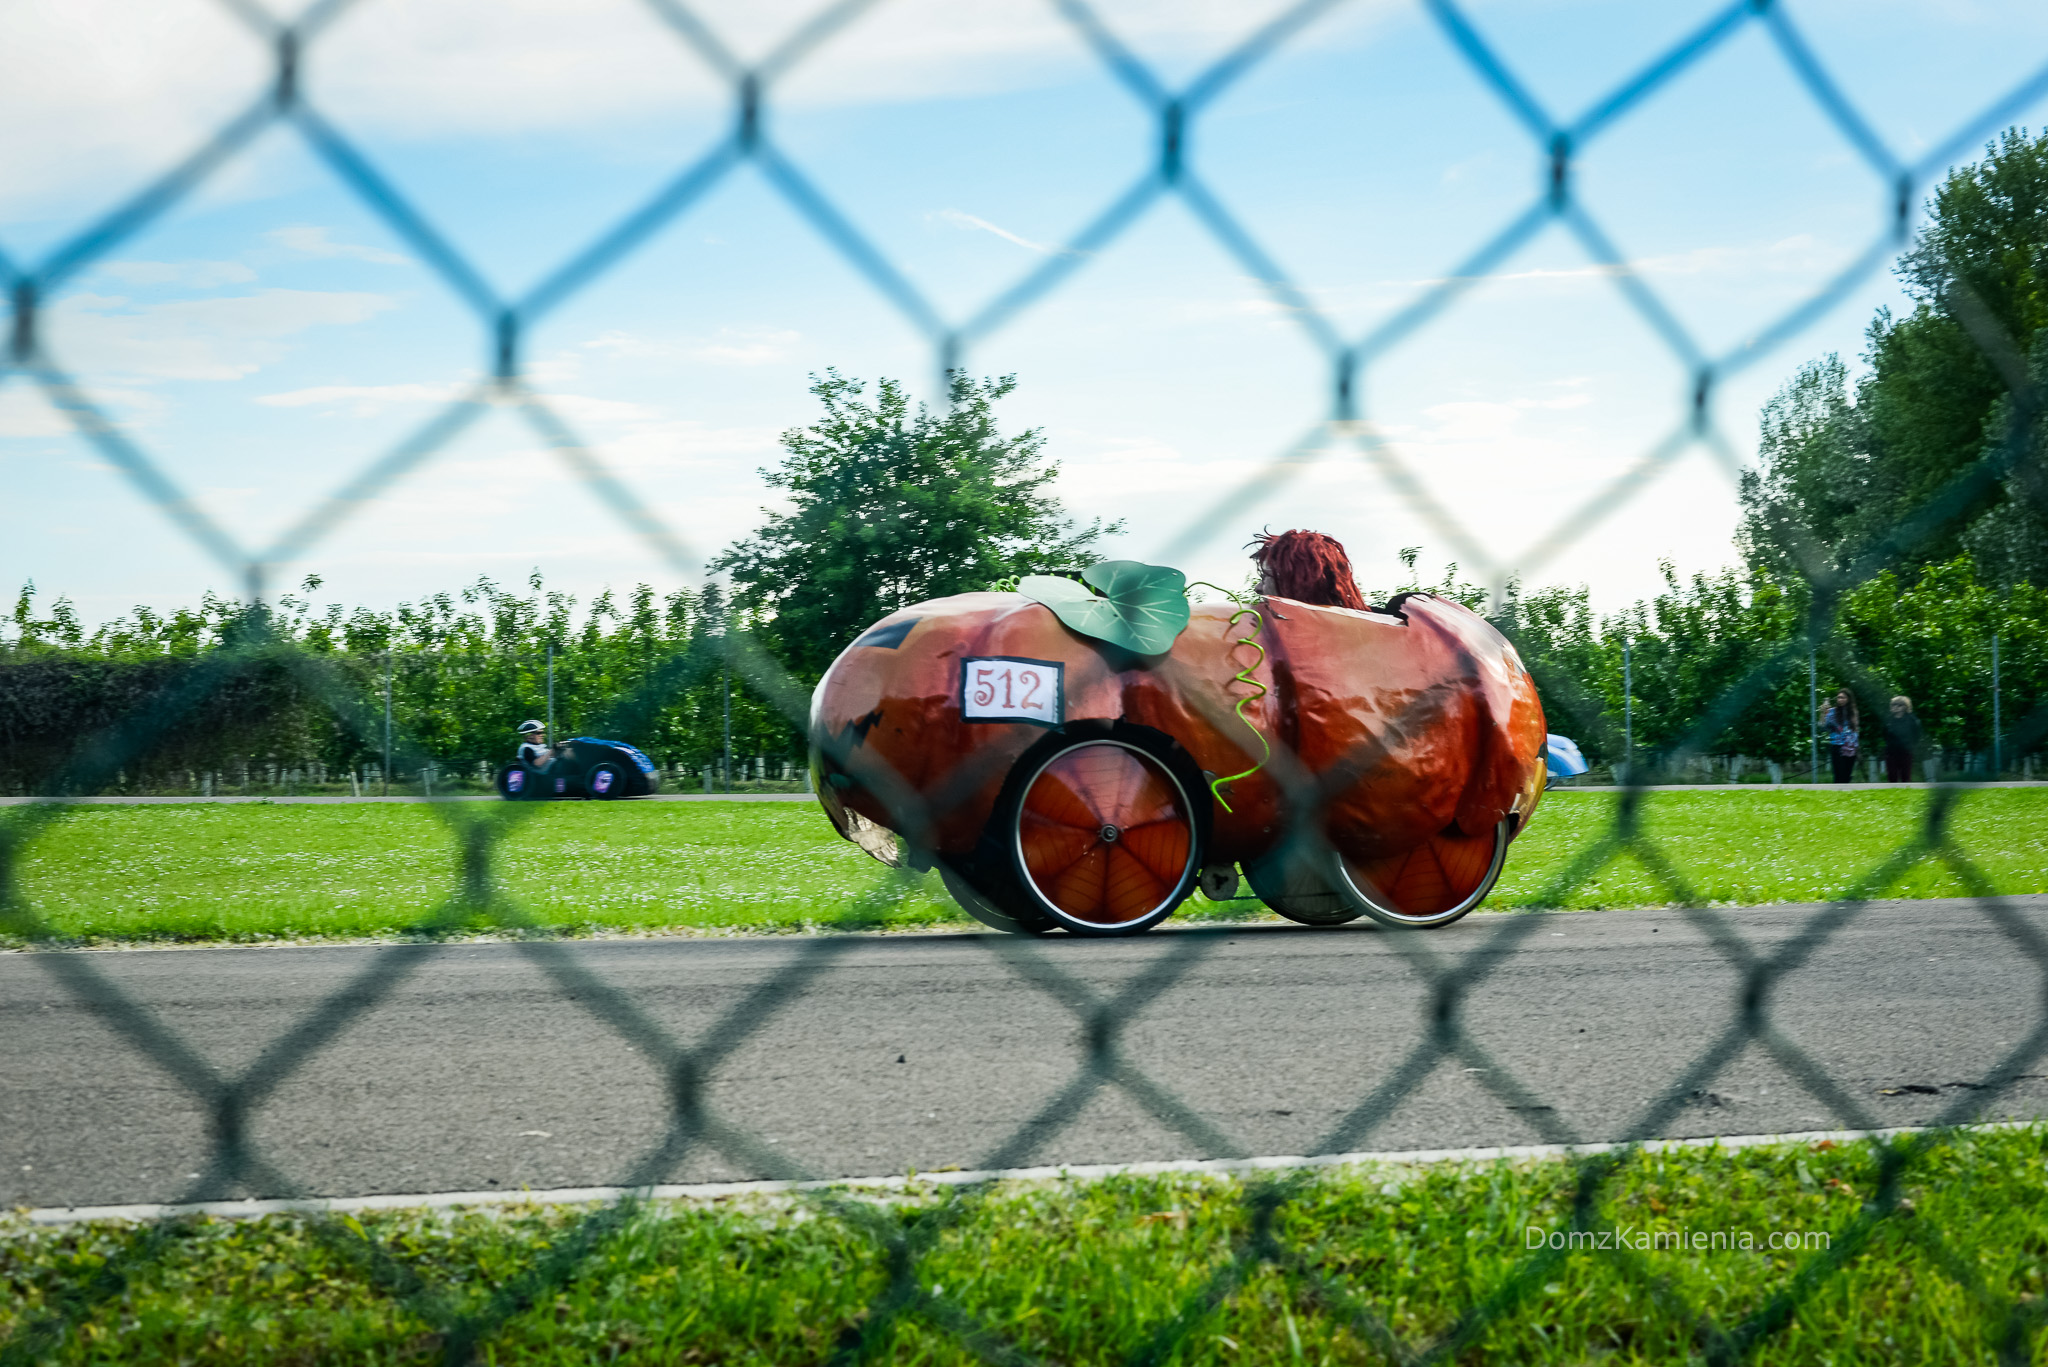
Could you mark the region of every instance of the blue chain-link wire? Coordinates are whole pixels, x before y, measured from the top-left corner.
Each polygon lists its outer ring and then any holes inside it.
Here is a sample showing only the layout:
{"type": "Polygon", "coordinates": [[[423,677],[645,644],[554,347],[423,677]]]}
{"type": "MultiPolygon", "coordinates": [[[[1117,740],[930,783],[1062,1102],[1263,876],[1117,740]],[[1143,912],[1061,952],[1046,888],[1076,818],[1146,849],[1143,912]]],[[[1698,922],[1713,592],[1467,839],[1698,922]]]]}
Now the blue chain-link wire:
{"type": "MultiPolygon", "coordinates": [[[[1566,123],[1554,118],[1453,0],[1422,0],[1429,18],[1532,139],[1544,190],[1482,246],[1374,329],[1348,342],[1192,167],[1198,118],[1222,92],[1338,1],[1305,0],[1281,12],[1176,91],[1083,0],[1053,0],[1057,11],[1151,118],[1148,167],[1064,245],[956,323],[948,320],[769,137],[764,118],[773,84],[874,6],[867,0],[830,4],[751,68],[679,0],[647,0],[648,8],[729,88],[731,130],[633,210],[518,295],[498,290],[306,96],[299,79],[307,50],[352,0],[321,0],[288,25],[248,0],[221,1],[273,51],[267,91],[184,160],[34,264],[0,251],[11,324],[0,380],[33,383],[149,502],[260,601],[276,574],[445,448],[490,405],[512,405],[575,475],[671,569],[688,574],[685,544],[523,378],[521,345],[531,326],[667,228],[747,162],[931,347],[936,374],[964,367],[969,350],[1071,280],[1084,263],[1172,195],[1293,319],[1328,364],[1328,416],[1178,533],[1169,551],[1185,550],[1345,447],[1357,450],[1426,522],[1495,583],[1549,561],[1695,445],[1732,470],[1737,458],[1711,417],[1718,385],[1781,347],[1874,274],[1906,243],[1912,199],[1964,151],[2048,92],[2047,63],[1915,162],[1897,157],[1827,73],[1781,2],[1732,2],[1566,123]],[[479,322],[489,377],[432,415],[260,549],[249,549],[204,511],[59,363],[40,331],[41,310],[66,282],[151,224],[276,124],[290,124],[354,196],[406,243],[479,322]],[[1693,380],[1691,402],[1672,431],[1523,552],[1498,558],[1442,506],[1361,416],[1368,371],[1553,221],[1578,241],[1693,380]],[[1820,288],[1720,357],[1700,347],[1576,196],[1572,169],[1586,146],[1735,34],[1760,25],[1800,86],[1891,196],[1871,245],[1820,288]]],[[[1623,1149],[1576,1159],[1575,1231],[1605,1227],[1598,1200],[1609,1178],[1735,1056],[1755,1043],[1847,1126],[1875,1130],[1875,1118],[1769,1020],[1772,990],[1917,863],[1940,862],[1969,890],[1976,907],[2043,976],[2041,1022],[1925,1132],[1879,1142],[1877,1195],[1770,1300],[1735,1325],[1715,1324],[1635,1258],[1621,1265],[1663,1310],[1695,1325],[1709,1361],[1740,1361],[1763,1342],[1897,1210],[1905,1173],[2048,1053],[2048,944],[1949,838],[1955,792],[1931,789],[1917,834],[1769,954],[1758,952],[1700,899],[1641,825],[1645,790],[1625,791],[1612,826],[1538,897],[1553,904],[1623,853],[1635,857],[1741,978],[1730,1023],[1626,1129],[1623,1149]]],[[[68,809],[53,801],[18,810],[0,824],[0,925],[39,948],[37,963],[202,1106],[211,1123],[209,1162],[178,1204],[205,1203],[243,1187],[307,1196],[251,1143],[250,1123],[267,1099],[345,1027],[435,960],[445,936],[480,919],[511,930],[538,929],[493,883],[492,854],[526,811],[433,804],[460,851],[448,900],[394,953],[382,956],[231,1076],[212,1066],[165,1023],[64,944],[23,897],[15,871],[25,850],[68,809]]],[[[694,1041],[683,1042],[560,944],[528,938],[518,948],[573,1001],[660,1064],[671,1092],[668,1128],[618,1183],[644,1189],[701,1146],[770,1178],[811,1178],[796,1160],[715,1116],[704,1092],[720,1063],[846,953],[853,940],[822,935],[694,1041]]],[[[981,940],[1010,971],[1076,1016],[1086,1044],[1072,1079],[977,1165],[988,1171],[1027,1164],[1104,1088],[1115,1088],[1206,1155],[1245,1158],[1249,1151],[1133,1065],[1119,1048],[1124,1026],[1218,948],[1217,936],[1186,934],[1108,999],[1019,939],[981,940]]],[[[1313,1146],[1314,1153],[1354,1152],[1449,1058],[1554,1143],[1582,1138],[1484,1050],[1461,1022],[1464,1002],[1540,923],[1510,916],[1455,959],[1406,934],[1386,939],[1429,990],[1417,1045],[1313,1146]]],[[[1162,1362],[1261,1263],[1308,1287],[1390,1360],[1428,1363],[1461,1354],[1551,1272],[1560,1254],[1538,1250],[1432,1342],[1403,1343],[1364,1287],[1339,1286],[1276,1235],[1278,1216],[1309,1179],[1299,1172],[1246,1183],[1250,1231],[1225,1266],[1158,1327],[1133,1361],[1162,1362]]],[[[632,1195],[583,1218],[540,1263],[470,1313],[358,1226],[312,1216],[315,1233],[442,1337],[446,1361],[468,1362],[498,1329],[575,1274],[640,1207],[632,1195]]],[[[825,1192],[806,1199],[872,1236],[889,1278],[840,1360],[871,1357],[908,1315],[924,1319],[990,1362],[1031,1362],[1030,1356],[921,1286],[918,1259],[987,1196],[987,1186],[956,1188],[909,1232],[865,1204],[825,1192]]],[[[332,666],[259,633],[213,653],[149,709],[79,747],[51,794],[100,789],[166,725],[192,713],[242,670],[280,660],[357,735],[377,726],[332,666]]],[[[1702,743],[1827,633],[1840,593],[1901,557],[2024,457],[2022,422],[2008,443],[1956,478],[1847,572],[1806,557],[1813,602],[1804,637],[1734,686],[1679,746],[1702,743]]],[[[0,1344],[0,1364],[37,1359],[163,1252],[175,1226],[165,1221],[0,1344]]],[[[2001,1318],[2001,1355],[2022,1362],[2043,1310],[1983,1281],[1938,1230],[1919,1236],[1944,1272],[2001,1318]]],[[[864,756],[840,755],[914,837],[979,775],[959,773],[926,800],[864,756]]],[[[728,634],[728,662],[800,728],[808,710],[803,690],[743,633],[728,634]]],[[[1964,299],[1964,322],[2028,416],[2041,411],[2017,346],[1964,299]]],[[[1315,844],[1325,792],[1284,747],[1272,761],[1294,808],[1293,840],[1315,844]]],[[[702,664],[678,657],[616,708],[622,722],[654,714],[702,664]]],[[[840,911],[834,926],[864,926],[917,885],[901,870],[840,911]]],[[[2048,734],[2047,707],[2015,730],[2022,750],[2048,734]]]]}

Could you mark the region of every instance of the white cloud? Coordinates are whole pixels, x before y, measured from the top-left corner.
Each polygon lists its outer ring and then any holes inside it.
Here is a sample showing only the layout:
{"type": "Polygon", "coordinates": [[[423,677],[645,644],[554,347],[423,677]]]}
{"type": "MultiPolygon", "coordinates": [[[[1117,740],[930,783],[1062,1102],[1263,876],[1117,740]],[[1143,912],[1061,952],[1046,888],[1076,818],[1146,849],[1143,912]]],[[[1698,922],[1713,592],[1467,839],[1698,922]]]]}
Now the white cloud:
{"type": "Polygon", "coordinates": [[[389,265],[414,265],[412,258],[401,254],[361,245],[335,241],[328,236],[330,229],[315,225],[292,225],[269,232],[266,238],[298,254],[320,258],[342,258],[389,265]]]}
{"type": "MultiPolygon", "coordinates": [[[[620,470],[657,471],[712,465],[729,468],[737,457],[747,458],[744,469],[777,447],[779,428],[715,427],[693,420],[677,418],[656,405],[584,394],[541,389],[538,399],[607,463],[620,470]]],[[[314,386],[261,396],[255,402],[269,407],[317,409],[324,416],[372,417],[392,407],[448,404],[476,389],[478,375],[440,382],[314,386]]],[[[488,394],[483,401],[504,411],[493,423],[510,421],[518,435],[510,447],[498,446],[488,457],[450,460],[446,466],[475,472],[528,470],[530,463],[559,460],[552,452],[531,444],[531,433],[517,413],[517,401],[488,394]]]]}
{"type": "Polygon", "coordinates": [[[9,131],[0,142],[0,209],[30,218],[51,210],[53,197],[66,201],[62,215],[79,226],[132,192],[139,177],[159,173],[193,151],[260,93],[269,63],[263,48],[223,6],[171,4],[137,6],[122,0],[67,0],[60,4],[18,4],[7,7],[8,71],[0,87],[0,121],[9,131]]]}
{"type": "Polygon", "coordinates": [[[664,416],[659,409],[641,403],[568,393],[547,393],[540,396],[545,405],[561,417],[579,425],[644,425],[662,421],[664,416]]]}
{"type": "Polygon", "coordinates": [[[785,360],[802,340],[802,334],[793,330],[762,327],[726,327],[710,339],[682,340],[655,337],[613,330],[582,343],[583,349],[616,359],[667,360],[685,359],[716,364],[757,365],[785,360]]]}
{"type": "Polygon", "coordinates": [[[1061,254],[1062,249],[1045,245],[1023,237],[977,216],[949,208],[939,212],[935,217],[964,228],[984,231],[1041,255],[1061,254]]]}
{"type": "Polygon", "coordinates": [[[113,260],[100,263],[94,269],[95,273],[127,284],[150,285],[177,285],[195,289],[209,289],[228,284],[250,283],[256,279],[255,271],[242,263],[231,261],[197,261],[167,262],[136,260],[113,260]]]}
{"type": "Polygon", "coordinates": [[[586,349],[608,356],[626,359],[658,359],[671,358],[679,354],[680,349],[673,343],[619,330],[610,330],[581,344],[586,349]]]}
{"type": "MultiPolygon", "coordinates": [[[[1598,262],[1566,267],[1541,267],[1494,273],[1483,278],[1486,283],[1597,280],[1609,279],[1626,274],[1648,277],[1723,275],[1760,271],[1774,273],[1796,272],[1803,275],[1825,267],[1834,258],[1826,246],[1810,234],[1798,234],[1775,241],[1744,246],[1708,246],[1677,253],[1634,259],[1618,265],[1598,262]]],[[[1391,282],[1416,288],[1438,286],[1451,282],[1446,278],[1391,282]]]]}
{"type": "Polygon", "coordinates": [[[1084,453],[1076,457],[1060,457],[1064,466],[1074,458],[1115,463],[1184,462],[1190,459],[1182,450],[1163,438],[1151,434],[1109,435],[1077,429],[1061,429],[1055,434],[1062,452],[1078,447],[1084,453]]]}
{"type": "Polygon", "coordinates": [[[1583,407],[1593,402],[1592,396],[1582,392],[1575,392],[1547,398],[1523,398],[1512,401],[1515,407],[1559,410],[1583,407]]]}
{"type": "Polygon", "coordinates": [[[53,408],[36,392],[17,378],[13,382],[0,386],[0,438],[46,438],[63,436],[75,430],[69,420],[53,408]]]}
{"type": "Polygon", "coordinates": [[[246,295],[180,300],[134,308],[122,297],[82,293],[65,297],[50,311],[47,337],[61,362],[84,374],[160,380],[233,380],[247,377],[284,354],[286,340],[313,328],[356,324],[396,306],[393,298],[371,293],[269,289],[246,295]]]}
{"type": "Polygon", "coordinates": [[[261,405],[280,408],[325,407],[335,412],[345,408],[353,417],[373,416],[394,405],[448,403],[465,393],[472,386],[461,382],[377,385],[324,385],[260,396],[255,401],[261,405]]]}
{"type": "Polygon", "coordinates": [[[1427,433],[1430,440],[1442,442],[1486,441],[1500,438],[1516,427],[1521,416],[1516,404],[1476,401],[1465,401],[1433,405],[1423,410],[1424,415],[1434,421],[1434,428],[1427,433]]]}
{"type": "MultiPolygon", "coordinates": [[[[616,0],[415,0],[353,7],[314,39],[302,60],[301,79],[320,109],[351,133],[419,140],[596,128],[697,110],[721,124],[734,93],[647,5],[616,0]]],[[[12,211],[76,199],[78,213],[99,207],[182,158],[259,97],[272,76],[265,45],[219,5],[66,0],[9,7],[9,79],[0,85],[0,208],[12,211]]],[[[856,17],[785,74],[771,94],[780,106],[891,103],[1041,88],[1087,75],[1113,80],[1071,26],[1040,0],[900,0],[856,17]]],[[[1277,0],[1252,10],[1234,0],[1137,0],[1111,7],[1104,17],[1122,39],[1174,81],[1216,58],[1278,11],[1277,0]]],[[[699,6],[708,25],[744,64],[767,54],[819,13],[819,0],[732,0],[699,6]]],[[[1295,50],[1342,42],[1393,4],[1378,2],[1313,25],[1290,41],[1295,50]]]]}
{"type": "Polygon", "coordinates": [[[690,349],[687,354],[693,359],[715,363],[747,365],[765,364],[786,359],[801,337],[797,331],[762,329],[729,329],[720,330],[720,340],[690,349]]]}
{"type": "Polygon", "coordinates": [[[532,358],[525,363],[523,371],[526,382],[542,389],[564,387],[573,383],[581,377],[583,370],[583,358],[572,351],[559,351],[548,356],[532,358]]]}

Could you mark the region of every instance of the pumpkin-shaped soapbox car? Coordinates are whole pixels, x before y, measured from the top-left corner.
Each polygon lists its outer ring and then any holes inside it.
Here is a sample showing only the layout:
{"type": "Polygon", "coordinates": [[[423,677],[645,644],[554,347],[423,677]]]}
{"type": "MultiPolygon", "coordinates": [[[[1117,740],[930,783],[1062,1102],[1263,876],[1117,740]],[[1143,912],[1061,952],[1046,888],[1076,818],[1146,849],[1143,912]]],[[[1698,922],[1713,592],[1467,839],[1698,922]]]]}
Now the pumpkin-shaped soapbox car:
{"type": "Polygon", "coordinates": [[[543,768],[516,761],[499,772],[498,787],[502,796],[510,800],[582,797],[604,800],[653,795],[659,788],[658,771],[649,757],[635,747],[620,741],[591,737],[578,737],[558,743],[554,760],[543,768]]]}
{"type": "Polygon", "coordinates": [[[985,924],[1016,933],[1136,934],[1170,915],[1199,882],[1210,895],[1229,896],[1240,864],[1256,894],[1281,915],[1307,924],[1338,924],[1362,915],[1403,927],[1448,924],[1483,900],[1543,791],[1546,724],[1534,686],[1511,644],[1474,612],[1424,592],[1400,595],[1379,612],[1320,606],[1281,597],[1190,606],[1179,572],[1122,560],[1092,567],[1076,577],[1025,576],[1016,592],[974,592],[917,604],[883,618],[846,648],[819,683],[812,705],[812,765],[821,802],[839,832],[890,864],[937,865],[951,893],[985,924]]]}

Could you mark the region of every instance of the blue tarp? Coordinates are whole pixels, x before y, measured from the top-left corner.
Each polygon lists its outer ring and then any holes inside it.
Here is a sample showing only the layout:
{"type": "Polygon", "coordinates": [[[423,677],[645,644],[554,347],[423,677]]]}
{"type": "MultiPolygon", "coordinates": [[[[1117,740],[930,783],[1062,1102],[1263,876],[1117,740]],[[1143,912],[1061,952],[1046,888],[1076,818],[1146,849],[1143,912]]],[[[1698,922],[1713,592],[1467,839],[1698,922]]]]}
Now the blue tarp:
{"type": "Polygon", "coordinates": [[[1553,733],[1546,736],[1546,762],[1550,777],[1569,777],[1587,773],[1588,766],[1575,742],[1570,738],[1553,733]]]}

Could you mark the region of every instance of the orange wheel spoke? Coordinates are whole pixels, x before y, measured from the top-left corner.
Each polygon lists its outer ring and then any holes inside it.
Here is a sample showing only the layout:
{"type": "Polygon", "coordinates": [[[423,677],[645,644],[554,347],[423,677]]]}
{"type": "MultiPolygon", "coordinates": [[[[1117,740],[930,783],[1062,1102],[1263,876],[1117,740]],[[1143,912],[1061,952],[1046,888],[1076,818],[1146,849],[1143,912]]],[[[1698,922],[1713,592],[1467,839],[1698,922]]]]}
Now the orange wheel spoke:
{"type": "Polygon", "coordinates": [[[1117,921],[1135,920],[1153,910],[1172,889],[1172,885],[1156,875],[1141,861],[1133,857],[1127,848],[1119,846],[1111,850],[1108,860],[1109,869],[1105,890],[1106,919],[1117,921]]]}
{"type": "Polygon", "coordinates": [[[1187,826],[1156,822],[1126,831],[1119,842],[1120,847],[1136,862],[1148,869],[1155,877],[1169,886],[1178,880],[1187,863],[1190,841],[1187,826]]]}
{"type": "Polygon", "coordinates": [[[1104,847],[1098,843],[1050,883],[1050,899],[1072,915],[1089,920],[1099,919],[1099,913],[1105,899],[1108,865],[1104,847]]]}
{"type": "Polygon", "coordinates": [[[1048,771],[1034,784],[1026,804],[1026,811],[1035,818],[1050,823],[1091,831],[1099,829],[1102,823],[1084,789],[1078,791],[1068,775],[1048,771]]]}
{"type": "Polygon", "coordinates": [[[1042,821],[1030,813],[1026,813],[1020,835],[1020,843],[1025,862],[1035,881],[1049,881],[1101,844],[1098,833],[1042,821]]]}
{"type": "Polygon", "coordinates": [[[1021,798],[1015,835],[1024,875],[1044,901],[1079,922],[1107,927],[1139,921],[1161,910],[1181,886],[1190,862],[1195,833],[1184,794],[1156,760],[1123,743],[1083,743],[1057,756],[1037,774],[1021,798]]]}
{"type": "Polygon", "coordinates": [[[1370,898],[1402,916],[1422,917],[1448,911],[1472,895],[1483,883],[1493,861],[1495,842],[1493,834],[1475,837],[1444,833],[1401,855],[1350,865],[1353,879],[1370,898]]]}

